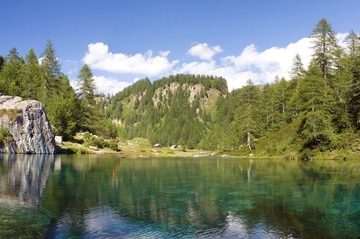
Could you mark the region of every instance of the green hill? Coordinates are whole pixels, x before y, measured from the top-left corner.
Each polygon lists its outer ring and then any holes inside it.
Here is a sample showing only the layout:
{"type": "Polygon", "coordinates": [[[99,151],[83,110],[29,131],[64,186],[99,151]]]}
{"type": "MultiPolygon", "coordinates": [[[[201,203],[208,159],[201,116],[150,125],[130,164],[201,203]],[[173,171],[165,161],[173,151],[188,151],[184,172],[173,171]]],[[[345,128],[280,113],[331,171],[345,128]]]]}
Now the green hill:
{"type": "Polygon", "coordinates": [[[153,143],[158,143],[165,145],[179,144],[189,148],[193,148],[197,146],[205,132],[206,129],[215,116],[216,105],[218,98],[228,94],[226,81],[222,78],[207,76],[183,75],[176,75],[163,78],[152,83],[147,79],[138,81],[112,97],[109,109],[109,116],[121,129],[122,136],[126,138],[142,137],[147,138],[153,143]]]}

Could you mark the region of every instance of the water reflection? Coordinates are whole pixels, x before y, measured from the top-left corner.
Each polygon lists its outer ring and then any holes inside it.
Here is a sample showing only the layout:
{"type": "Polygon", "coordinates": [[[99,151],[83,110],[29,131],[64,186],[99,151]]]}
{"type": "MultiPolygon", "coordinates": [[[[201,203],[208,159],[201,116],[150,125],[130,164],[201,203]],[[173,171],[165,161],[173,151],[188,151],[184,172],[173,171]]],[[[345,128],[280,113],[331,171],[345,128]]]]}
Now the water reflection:
{"type": "MultiPolygon", "coordinates": [[[[317,162],[306,164],[299,162],[260,160],[186,159],[115,159],[89,156],[85,158],[74,158],[62,164],[61,175],[52,184],[60,195],[66,195],[65,200],[56,203],[56,207],[46,207],[54,212],[61,208],[59,219],[54,223],[51,236],[55,238],[82,237],[100,238],[105,235],[132,237],[143,237],[168,238],[177,237],[280,238],[340,238],[345,235],[349,238],[355,238],[360,228],[360,208],[359,165],[339,164],[335,162],[317,162]]],[[[53,199],[54,189],[48,186],[44,198],[44,206],[53,199]]]]}
{"type": "MultiPolygon", "coordinates": [[[[55,160],[54,155],[22,155],[2,154],[0,157],[0,194],[1,202],[14,205],[19,204],[30,206],[34,206],[39,204],[41,196],[46,186],[47,181],[52,170],[54,170],[55,160]]],[[[55,165],[59,168],[61,164],[60,158],[55,165]]]]}
{"type": "MultiPolygon", "coordinates": [[[[360,164],[356,162],[345,162],[325,161],[305,163],[294,161],[271,160],[213,159],[123,159],[110,156],[63,156],[61,160],[46,156],[37,155],[20,155],[19,157],[5,156],[0,159],[0,194],[3,199],[6,195],[12,201],[34,206],[31,215],[35,215],[35,211],[48,217],[31,218],[23,225],[24,231],[30,227],[29,238],[37,237],[46,231],[45,238],[215,238],[357,238],[360,230],[360,164]],[[29,221],[37,222],[40,218],[37,234],[33,230],[34,226],[29,221]]],[[[9,228],[19,228],[20,223],[15,226],[10,225],[4,230],[2,218],[4,213],[0,210],[0,237],[27,237],[22,234],[9,234],[9,228]]],[[[22,211],[18,213],[21,222],[30,213],[22,211]]],[[[14,212],[9,212],[7,219],[13,220],[14,212]]]]}

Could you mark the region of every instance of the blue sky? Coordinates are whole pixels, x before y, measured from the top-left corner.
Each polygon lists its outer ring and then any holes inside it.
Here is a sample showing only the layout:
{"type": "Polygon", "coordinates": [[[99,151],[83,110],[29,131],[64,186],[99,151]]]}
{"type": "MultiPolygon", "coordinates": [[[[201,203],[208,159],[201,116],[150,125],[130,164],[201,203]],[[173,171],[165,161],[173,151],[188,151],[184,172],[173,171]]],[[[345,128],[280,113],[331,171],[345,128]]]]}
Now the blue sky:
{"type": "Polygon", "coordinates": [[[40,55],[48,39],[53,41],[64,71],[73,81],[87,54],[87,62],[93,69],[99,90],[113,93],[137,79],[146,76],[156,80],[164,75],[176,73],[209,73],[226,77],[230,88],[240,87],[249,77],[260,83],[271,81],[274,75],[285,75],[288,65],[284,63],[297,52],[303,53],[305,64],[310,53],[307,48],[309,43],[305,38],[310,34],[315,24],[323,17],[329,21],[336,32],[345,33],[352,29],[360,32],[360,1],[345,0],[341,1],[284,1],[248,1],[174,0],[142,1],[138,0],[120,1],[43,1],[27,0],[11,1],[5,0],[0,3],[0,55],[6,55],[13,46],[24,56],[31,47],[40,55]],[[282,59],[278,63],[275,58],[280,55],[282,59]]]}

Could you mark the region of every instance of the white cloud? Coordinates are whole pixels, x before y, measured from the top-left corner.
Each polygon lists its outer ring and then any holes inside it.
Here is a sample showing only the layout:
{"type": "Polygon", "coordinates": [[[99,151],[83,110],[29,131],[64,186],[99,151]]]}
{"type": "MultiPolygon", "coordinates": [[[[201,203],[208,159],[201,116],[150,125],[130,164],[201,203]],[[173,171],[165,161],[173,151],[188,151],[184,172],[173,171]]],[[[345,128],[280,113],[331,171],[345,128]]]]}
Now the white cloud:
{"type": "Polygon", "coordinates": [[[221,47],[218,45],[210,47],[207,43],[199,43],[195,45],[194,45],[189,49],[187,53],[192,56],[199,57],[200,59],[209,61],[212,60],[213,56],[223,51],[221,47]]]}
{"type": "Polygon", "coordinates": [[[227,80],[229,90],[235,89],[240,87],[245,84],[248,79],[255,79],[259,77],[258,74],[251,71],[245,70],[243,71],[239,70],[235,67],[228,65],[221,66],[216,64],[215,61],[207,62],[197,62],[185,63],[181,65],[181,67],[173,72],[174,74],[179,73],[197,74],[206,75],[212,75],[222,77],[227,80]]]}
{"type": "Polygon", "coordinates": [[[75,91],[77,91],[79,87],[78,86],[78,80],[74,78],[69,77],[71,78],[69,78],[70,84],[71,85],[74,90],[75,88],[75,91]]]}
{"type": "Polygon", "coordinates": [[[158,76],[167,72],[172,69],[172,68],[178,61],[175,60],[170,62],[168,59],[169,51],[165,51],[161,52],[157,55],[154,55],[152,51],[148,51],[146,54],[142,54],[138,53],[134,55],[129,55],[122,53],[113,53],[109,51],[109,46],[101,42],[97,43],[93,43],[88,45],[88,51],[83,59],[84,63],[88,64],[92,68],[97,70],[101,70],[113,73],[138,74],[148,76],[158,76]]]}
{"type": "Polygon", "coordinates": [[[101,92],[107,94],[114,94],[122,90],[126,87],[130,85],[131,83],[119,80],[115,78],[102,76],[94,76],[94,81],[98,92],[101,92]]]}
{"type": "Polygon", "coordinates": [[[350,34],[348,33],[337,33],[336,35],[336,39],[338,43],[341,47],[346,47],[346,37],[350,34]]]}
{"type": "Polygon", "coordinates": [[[276,76],[283,77],[289,77],[290,70],[295,56],[298,53],[301,57],[305,67],[308,65],[310,61],[312,52],[311,45],[311,38],[305,37],[294,43],[291,43],[285,47],[272,47],[263,51],[258,51],[254,44],[246,46],[239,55],[230,55],[221,59],[219,63],[213,60],[209,61],[199,61],[187,63],[183,63],[180,67],[175,70],[174,73],[179,73],[202,74],[220,76],[224,77],[228,83],[229,90],[235,89],[245,85],[246,81],[250,79],[257,83],[272,82],[276,76]]]}
{"type": "MultiPolygon", "coordinates": [[[[313,51],[311,38],[305,37],[295,42],[291,43],[284,47],[273,47],[260,51],[256,48],[255,44],[251,44],[245,47],[239,55],[227,55],[217,61],[213,59],[214,55],[222,51],[221,46],[210,46],[206,43],[200,43],[193,46],[189,49],[188,54],[193,56],[197,56],[201,60],[190,62],[183,62],[174,67],[179,61],[172,61],[168,59],[169,51],[161,52],[155,57],[151,51],[144,55],[140,54],[128,55],[121,53],[110,53],[108,46],[103,43],[90,44],[87,52],[83,60],[93,68],[120,74],[134,74],[137,80],[145,75],[156,79],[169,74],[186,73],[220,76],[226,79],[228,84],[229,90],[239,88],[245,85],[247,80],[250,79],[257,83],[264,83],[273,82],[276,76],[289,78],[291,68],[295,55],[299,54],[306,69],[309,64],[313,51]]],[[[94,76],[99,91],[113,94],[132,83],[117,80],[118,77],[112,78],[101,76],[94,76]]],[[[346,34],[340,33],[336,35],[340,45],[343,46],[346,34]]]]}

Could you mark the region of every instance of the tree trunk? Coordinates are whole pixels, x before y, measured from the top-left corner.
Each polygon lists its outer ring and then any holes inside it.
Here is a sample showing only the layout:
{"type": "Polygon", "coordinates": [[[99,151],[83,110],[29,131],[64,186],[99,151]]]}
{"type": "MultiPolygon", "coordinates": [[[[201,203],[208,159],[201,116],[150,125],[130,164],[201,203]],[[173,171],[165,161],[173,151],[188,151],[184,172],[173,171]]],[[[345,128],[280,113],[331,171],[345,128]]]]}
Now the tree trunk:
{"type": "Polygon", "coordinates": [[[248,145],[250,152],[252,150],[251,143],[251,133],[249,132],[247,132],[247,147],[248,145]]]}

